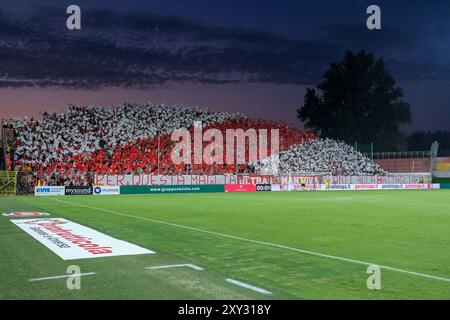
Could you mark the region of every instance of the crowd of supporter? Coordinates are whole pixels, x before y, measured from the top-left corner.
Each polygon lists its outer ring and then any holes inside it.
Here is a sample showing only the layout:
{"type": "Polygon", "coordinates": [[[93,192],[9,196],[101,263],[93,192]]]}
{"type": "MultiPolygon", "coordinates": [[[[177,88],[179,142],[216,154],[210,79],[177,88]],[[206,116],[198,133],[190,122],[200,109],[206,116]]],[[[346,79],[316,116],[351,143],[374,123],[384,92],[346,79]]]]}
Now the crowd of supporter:
{"type": "Polygon", "coordinates": [[[41,121],[34,119],[11,119],[6,124],[14,128],[16,140],[14,154],[15,170],[26,172],[39,172],[41,181],[46,184],[57,184],[64,180],[66,184],[89,185],[92,173],[139,173],[182,174],[202,173],[207,174],[238,173],[250,173],[254,171],[252,164],[174,164],[170,157],[174,145],[170,135],[174,129],[186,128],[192,132],[194,121],[201,121],[204,130],[212,128],[220,130],[225,137],[225,129],[268,129],[269,154],[270,156],[270,129],[278,129],[280,137],[280,150],[287,150],[290,146],[315,138],[313,134],[291,127],[284,123],[257,119],[249,119],[237,113],[212,112],[202,109],[177,106],[124,104],[118,107],[105,108],[94,106],[71,106],[66,113],[44,113],[41,121]]]}
{"type": "Polygon", "coordinates": [[[149,137],[162,136],[169,133],[178,128],[190,128],[194,121],[201,121],[207,124],[221,122],[231,119],[241,118],[243,115],[217,112],[214,113],[199,109],[159,105],[136,105],[126,104],[120,107],[110,108],[104,108],[93,106],[71,106],[67,113],[44,113],[42,122],[34,119],[15,119],[10,121],[14,128],[16,137],[15,164],[19,170],[26,170],[37,171],[48,168],[54,170],[63,165],[65,170],[74,168],[80,171],[87,169],[88,164],[84,162],[77,163],[76,159],[86,155],[92,155],[99,150],[105,150],[105,157],[111,157],[116,149],[130,145],[149,137]],[[67,166],[68,161],[72,163],[67,166]]]}
{"type": "Polygon", "coordinates": [[[68,184],[77,185],[90,185],[94,173],[127,174],[149,173],[154,174],[196,174],[255,173],[264,174],[325,172],[338,175],[366,175],[385,174],[380,167],[345,143],[329,139],[319,139],[310,132],[303,132],[284,123],[257,119],[249,119],[238,113],[212,112],[197,108],[148,104],[144,105],[126,104],[118,107],[105,108],[94,106],[71,106],[66,113],[44,113],[41,121],[34,119],[13,119],[4,124],[14,128],[15,141],[14,160],[15,170],[23,172],[38,172],[39,181],[48,185],[68,184]],[[176,129],[184,128],[190,131],[193,138],[193,125],[195,121],[202,121],[203,131],[212,128],[220,130],[225,138],[227,129],[253,129],[257,130],[268,129],[268,157],[257,162],[250,162],[243,164],[176,164],[172,161],[171,156],[175,142],[171,141],[171,133],[176,129]],[[280,157],[270,156],[271,142],[270,129],[279,129],[280,157]]]}
{"type": "Polygon", "coordinates": [[[276,172],[289,173],[328,173],[333,175],[352,176],[377,175],[383,175],[387,173],[370,159],[343,142],[330,139],[313,139],[307,140],[302,143],[293,145],[287,151],[281,151],[279,157],[271,157],[263,160],[256,164],[256,171],[265,174],[275,174],[276,172]]]}

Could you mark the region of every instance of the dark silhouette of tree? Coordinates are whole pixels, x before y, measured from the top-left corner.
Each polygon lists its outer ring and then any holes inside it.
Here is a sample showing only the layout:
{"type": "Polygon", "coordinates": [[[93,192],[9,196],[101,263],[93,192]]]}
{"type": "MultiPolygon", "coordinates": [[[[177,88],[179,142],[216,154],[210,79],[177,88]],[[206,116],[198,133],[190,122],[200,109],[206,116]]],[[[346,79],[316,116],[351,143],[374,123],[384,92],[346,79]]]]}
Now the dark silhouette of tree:
{"type": "Polygon", "coordinates": [[[306,126],[322,136],[343,140],[348,143],[359,142],[365,144],[373,142],[375,150],[384,151],[392,150],[405,139],[400,129],[400,124],[411,124],[410,105],[402,100],[403,90],[396,86],[394,78],[387,72],[383,59],[376,60],[373,54],[360,51],[355,53],[348,51],[343,60],[331,64],[329,70],[325,73],[323,81],[317,86],[317,90],[308,88],[304,98],[304,105],[297,109],[297,116],[306,126]]]}
{"type": "Polygon", "coordinates": [[[415,151],[429,150],[432,143],[436,140],[439,144],[439,150],[450,150],[450,131],[440,131],[432,132],[418,131],[413,133],[407,138],[407,142],[408,150],[415,151]]]}

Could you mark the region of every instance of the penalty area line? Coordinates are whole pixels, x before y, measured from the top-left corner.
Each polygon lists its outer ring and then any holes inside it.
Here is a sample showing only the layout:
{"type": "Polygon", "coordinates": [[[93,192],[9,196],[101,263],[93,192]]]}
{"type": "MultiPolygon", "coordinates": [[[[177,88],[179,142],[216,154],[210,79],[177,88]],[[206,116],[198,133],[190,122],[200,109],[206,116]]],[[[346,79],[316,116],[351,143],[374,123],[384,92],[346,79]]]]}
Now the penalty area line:
{"type": "Polygon", "coordinates": [[[226,279],[224,279],[228,282],[244,288],[246,288],[260,293],[268,295],[272,294],[273,293],[262,288],[257,287],[243,282],[234,279],[228,278],[226,279]]]}
{"type": "Polygon", "coordinates": [[[203,233],[236,240],[267,246],[310,255],[340,261],[367,266],[375,265],[383,269],[415,276],[446,282],[450,282],[450,278],[449,278],[411,271],[394,267],[387,266],[355,259],[326,254],[303,249],[291,247],[284,245],[240,237],[207,230],[177,224],[159,220],[148,218],[138,216],[120,212],[102,208],[84,205],[63,200],[55,199],[55,201],[68,204],[75,206],[83,207],[94,210],[101,211],[118,215],[142,220],[169,226],[203,233]]]}
{"type": "Polygon", "coordinates": [[[85,276],[94,275],[97,273],[93,272],[89,272],[89,273],[70,274],[66,275],[56,276],[47,277],[37,278],[28,279],[29,282],[42,281],[49,280],[66,278],[70,277],[81,276],[85,276]]]}

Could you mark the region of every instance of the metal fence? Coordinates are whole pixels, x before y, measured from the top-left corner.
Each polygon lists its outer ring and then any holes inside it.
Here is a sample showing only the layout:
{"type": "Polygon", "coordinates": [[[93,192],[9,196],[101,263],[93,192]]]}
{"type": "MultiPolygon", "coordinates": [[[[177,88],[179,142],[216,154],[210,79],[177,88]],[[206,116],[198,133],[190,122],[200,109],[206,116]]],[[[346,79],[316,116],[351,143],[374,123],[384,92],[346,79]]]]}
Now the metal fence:
{"type": "Polygon", "coordinates": [[[377,152],[373,153],[373,159],[406,159],[423,158],[427,158],[431,157],[431,152],[429,151],[401,151],[397,152],[377,152]]]}
{"type": "Polygon", "coordinates": [[[438,153],[437,154],[438,157],[450,157],[450,149],[439,149],[438,153]]]}

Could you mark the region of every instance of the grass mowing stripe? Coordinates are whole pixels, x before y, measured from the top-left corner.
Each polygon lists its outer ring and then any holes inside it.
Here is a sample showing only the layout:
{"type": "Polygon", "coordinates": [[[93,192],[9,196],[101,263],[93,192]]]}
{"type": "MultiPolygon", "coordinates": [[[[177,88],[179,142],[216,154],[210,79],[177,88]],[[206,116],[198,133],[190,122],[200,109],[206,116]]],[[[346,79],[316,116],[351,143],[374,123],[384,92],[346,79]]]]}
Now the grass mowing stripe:
{"type": "Polygon", "coordinates": [[[55,199],[55,201],[68,204],[95,210],[133,218],[151,222],[189,230],[218,236],[231,239],[262,245],[283,249],[315,256],[336,260],[357,264],[368,266],[375,265],[383,269],[392,271],[441,281],[446,282],[450,282],[450,278],[438,276],[392,267],[364,261],[350,258],[336,256],[287,246],[263,241],[249,239],[237,236],[230,235],[188,226],[181,225],[164,221],[147,218],[111,210],[102,208],[89,206],[63,200],[55,199]]]}
{"type": "Polygon", "coordinates": [[[93,272],[90,272],[88,273],[72,274],[57,276],[46,277],[29,279],[28,281],[32,282],[36,281],[40,281],[57,279],[66,278],[76,276],[83,276],[94,275],[97,273],[93,272]]]}
{"type": "Polygon", "coordinates": [[[229,278],[227,278],[226,281],[228,282],[239,286],[245,288],[267,295],[272,294],[271,292],[266,290],[249,284],[236,280],[229,278]]]}

